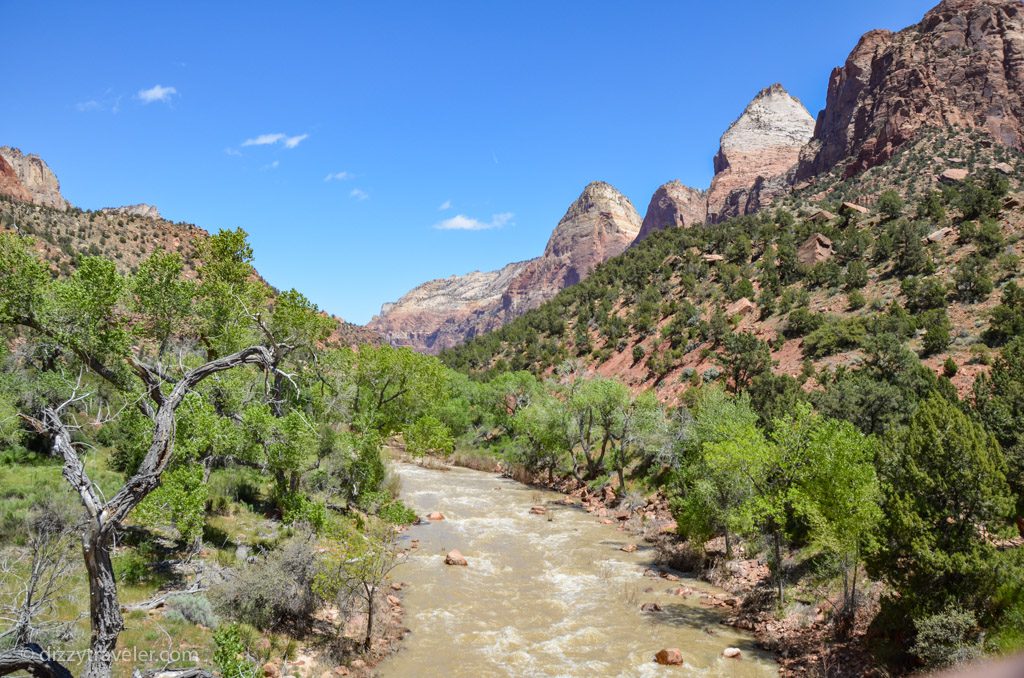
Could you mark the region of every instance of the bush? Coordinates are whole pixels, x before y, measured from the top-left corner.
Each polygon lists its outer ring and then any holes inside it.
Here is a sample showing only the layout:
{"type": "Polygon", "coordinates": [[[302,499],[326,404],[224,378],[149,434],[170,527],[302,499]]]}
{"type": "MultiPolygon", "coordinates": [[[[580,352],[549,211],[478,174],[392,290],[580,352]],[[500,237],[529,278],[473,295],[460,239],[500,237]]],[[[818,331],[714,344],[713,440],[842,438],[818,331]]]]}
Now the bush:
{"type": "Polygon", "coordinates": [[[951,605],[941,612],[914,620],[916,639],[911,651],[929,668],[941,668],[963,663],[979,658],[983,654],[977,621],[973,613],[951,605]]]}
{"type": "Polygon", "coordinates": [[[983,300],[992,292],[994,285],[989,273],[989,268],[987,260],[975,252],[960,261],[955,276],[955,285],[960,299],[968,303],[972,303],[983,300]]]}
{"type": "Polygon", "coordinates": [[[417,520],[417,514],[400,500],[395,500],[386,504],[379,509],[378,514],[381,519],[389,523],[397,525],[405,525],[413,523],[417,520]]]}
{"type": "Polygon", "coordinates": [[[645,355],[645,350],[643,346],[638,344],[633,347],[632,351],[632,355],[634,363],[636,363],[643,359],[645,355]]]}
{"type": "Polygon", "coordinates": [[[791,338],[805,336],[821,327],[828,318],[824,314],[812,311],[805,307],[799,307],[792,310],[788,316],[784,332],[786,337],[791,338]]]}
{"type": "Polygon", "coordinates": [[[209,599],[203,595],[178,595],[170,597],[167,601],[167,607],[173,612],[180,614],[182,618],[191,623],[204,626],[208,628],[216,628],[219,623],[219,619],[215,613],[209,599]]]}
{"type": "Polygon", "coordinates": [[[943,373],[946,377],[951,379],[957,374],[959,369],[957,364],[952,357],[947,357],[943,365],[943,373]]]}
{"type": "Polygon", "coordinates": [[[857,310],[864,307],[866,303],[866,299],[863,293],[858,290],[850,291],[847,296],[848,306],[850,310],[857,310]]]}
{"type": "Polygon", "coordinates": [[[887,220],[891,220],[900,216],[904,206],[904,202],[900,195],[892,190],[887,190],[880,195],[877,206],[880,214],[887,220]]]}
{"type": "Polygon", "coordinates": [[[863,321],[858,318],[851,318],[840,320],[831,319],[813,332],[806,336],[804,342],[804,356],[812,358],[820,358],[849,350],[859,348],[867,337],[867,332],[863,321]]]}
{"type": "Polygon", "coordinates": [[[230,574],[226,580],[209,591],[215,608],[221,615],[251,624],[263,630],[292,626],[300,628],[305,627],[322,601],[313,591],[312,584],[318,569],[317,555],[313,534],[307,533],[293,537],[282,544],[280,548],[265,554],[255,562],[246,565],[230,574]]]}
{"type": "Polygon", "coordinates": [[[951,324],[945,309],[931,310],[923,316],[922,324],[926,331],[923,340],[923,350],[925,357],[940,353],[948,348],[951,342],[951,324]]]}

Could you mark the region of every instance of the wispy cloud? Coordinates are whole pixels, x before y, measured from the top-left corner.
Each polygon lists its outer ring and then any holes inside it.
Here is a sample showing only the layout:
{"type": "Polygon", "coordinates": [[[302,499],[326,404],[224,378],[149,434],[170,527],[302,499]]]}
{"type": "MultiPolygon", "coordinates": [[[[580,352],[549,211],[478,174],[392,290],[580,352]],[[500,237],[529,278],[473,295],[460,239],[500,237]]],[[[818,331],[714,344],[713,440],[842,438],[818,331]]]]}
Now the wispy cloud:
{"type": "Polygon", "coordinates": [[[270,163],[266,165],[264,165],[262,169],[266,171],[267,170],[273,170],[278,168],[280,164],[278,160],[275,160],[270,163]]]}
{"type": "Polygon", "coordinates": [[[325,182],[340,181],[345,181],[354,178],[352,174],[346,171],[340,171],[336,172],[327,174],[324,180],[325,182]]]}
{"type": "Polygon", "coordinates": [[[241,152],[234,148],[229,147],[224,150],[226,155],[238,157],[243,155],[241,152]]]}
{"type": "Polygon", "coordinates": [[[263,134],[256,137],[250,138],[242,142],[242,147],[253,146],[272,145],[277,143],[286,137],[286,135],[282,133],[273,133],[269,134],[263,134]]]}
{"type": "Polygon", "coordinates": [[[112,90],[108,89],[101,95],[86,100],[78,102],[74,105],[76,110],[83,113],[108,111],[112,113],[118,113],[120,109],[120,105],[123,95],[117,95],[113,94],[112,90]]]}
{"type": "Polygon", "coordinates": [[[137,96],[144,104],[148,104],[156,102],[166,102],[170,101],[171,97],[177,94],[176,88],[171,86],[163,86],[158,84],[150,88],[137,91],[137,96]]]}
{"type": "Polygon", "coordinates": [[[354,188],[349,192],[350,197],[360,201],[365,200],[369,198],[369,194],[363,190],[359,188],[354,188]]]}
{"type": "Polygon", "coordinates": [[[487,230],[500,228],[513,223],[514,214],[509,212],[492,215],[490,221],[483,221],[460,214],[435,224],[434,228],[441,230],[461,230],[470,231],[487,230]]]}
{"type": "Polygon", "coordinates": [[[445,200],[438,208],[439,211],[445,211],[451,209],[452,205],[452,201],[450,200],[445,200]]]}
{"type": "Polygon", "coordinates": [[[310,136],[306,134],[291,136],[284,133],[266,133],[247,139],[242,142],[241,147],[274,145],[280,143],[289,149],[293,149],[310,136]]]}

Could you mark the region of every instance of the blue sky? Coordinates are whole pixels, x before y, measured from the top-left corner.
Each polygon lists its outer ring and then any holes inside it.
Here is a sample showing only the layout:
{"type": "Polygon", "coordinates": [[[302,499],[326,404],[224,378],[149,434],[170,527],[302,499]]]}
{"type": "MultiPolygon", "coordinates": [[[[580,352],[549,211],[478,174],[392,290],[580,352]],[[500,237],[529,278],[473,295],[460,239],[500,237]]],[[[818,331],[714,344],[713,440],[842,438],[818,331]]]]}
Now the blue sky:
{"type": "Polygon", "coordinates": [[[300,289],[323,308],[355,322],[366,322],[380,307],[426,279],[486,269],[538,255],[565,209],[589,181],[601,179],[621,189],[642,214],[655,187],[671,179],[706,188],[719,136],[759,89],[780,81],[816,115],[824,102],[829,72],[843,61],[863,31],[914,24],[935,1],[783,2],[380,2],[52,3],[0,0],[0,19],[5,27],[0,143],[40,154],[58,174],[65,197],[84,209],[148,201],[166,216],[211,230],[241,226],[252,235],[259,271],[276,287],[300,289]]]}

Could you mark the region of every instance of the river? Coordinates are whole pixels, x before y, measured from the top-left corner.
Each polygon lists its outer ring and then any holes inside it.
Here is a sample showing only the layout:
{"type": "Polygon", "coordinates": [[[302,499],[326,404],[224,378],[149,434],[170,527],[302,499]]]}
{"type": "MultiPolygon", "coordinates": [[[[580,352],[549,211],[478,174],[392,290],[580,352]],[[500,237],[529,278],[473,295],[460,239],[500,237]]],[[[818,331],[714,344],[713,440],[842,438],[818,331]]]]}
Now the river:
{"type": "Polygon", "coordinates": [[[404,591],[405,623],[411,630],[398,652],[379,666],[379,674],[386,677],[581,676],[704,676],[757,677],[778,675],[770,655],[756,649],[750,636],[719,623],[724,613],[700,605],[698,596],[676,596],[670,591],[683,585],[697,592],[720,593],[719,589],[681,574],[678,582],[643,575],[654,562],[654,550],[580,509],[555,503],[561,496],[482,472],[459,468],[441,471],[397,463],[404,501],[423,516],[439,510],[447,519],[414,526],[403,535],[403,546],[419,545],[395,571],[392,579],[408,583],[404,591]],[[680,648],[686,663],[682,666],[659,666],[652,659],[661,648],[680,648]],[[445,553],[458,548],[469,561],[468,568],[444,565],[445,553]],[[740,647],[742,659],[727,659],[720,655],[725,647],[740,647]],[[531,515],[530,506],[544,503],[549,515],[531,515]],[[653,602],[661,606],[661,612],[641,612],[640,605],[653,602]],[[640,546],[633,554],[619,550],[629,542],[640,546]]]}

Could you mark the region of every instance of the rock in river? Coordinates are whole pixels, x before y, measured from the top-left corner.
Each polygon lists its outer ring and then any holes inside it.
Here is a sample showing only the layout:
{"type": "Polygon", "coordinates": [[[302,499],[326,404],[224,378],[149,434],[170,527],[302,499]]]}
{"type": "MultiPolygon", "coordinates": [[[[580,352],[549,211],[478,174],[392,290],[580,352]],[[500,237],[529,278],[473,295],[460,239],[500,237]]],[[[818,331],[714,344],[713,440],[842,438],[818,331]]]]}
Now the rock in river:
{"type": "Polygon", "coordinates": [[[667,648],[659,651],[655,656],[655,660],[658,664],[667,665],[683,665],[683,658],[680,650],[676,648],[667,648]]]}
{"type": "Polygon", "coordinates": [[[462,566],[468,566],[468,562],[461,552],[456,549],[449,552],[445,559],[445,565],[462,566]]]}

